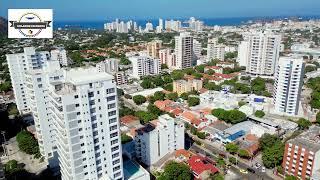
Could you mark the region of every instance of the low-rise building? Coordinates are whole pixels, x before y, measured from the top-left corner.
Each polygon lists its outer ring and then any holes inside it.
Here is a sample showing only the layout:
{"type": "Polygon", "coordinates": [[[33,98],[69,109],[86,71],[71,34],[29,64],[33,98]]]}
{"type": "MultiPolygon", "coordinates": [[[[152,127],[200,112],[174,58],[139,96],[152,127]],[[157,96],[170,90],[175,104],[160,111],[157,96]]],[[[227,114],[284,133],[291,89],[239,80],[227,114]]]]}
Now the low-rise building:
{"type": "Polygon", "coordinates": [[[175,151],[179,149],[184,149],[184,130],[185,128],[183,123],[175,122],[175,119],[166,114],[159,117],[157,122],[153,123],[148,123],[143,127],[136,130],[136,135],[134,139],[135,142],[136,158],[143,163],[150,166],[158,161],[169,153],[173,153],[175,151]]]}
{"type": "Polygon", "coordinates": [[[210,162],[206,157],[204,157],[197,155],[193,155],[188,161],[188,165],[189,165],[192,172],[196,180],[197,179],[207,179],[212,174],[218,173],[219,170],[212,164],[210,162]]]}
{"type": "Polygon", "coordinates": [[[198,91],[198,90],[202,89],[203,83],[201,80],[195,79],[189,79],[187,80],[177,80],[173,82],[173,92],[177,92],[178,94],[179,95],[183,93],[194,91],[198,91]]]}

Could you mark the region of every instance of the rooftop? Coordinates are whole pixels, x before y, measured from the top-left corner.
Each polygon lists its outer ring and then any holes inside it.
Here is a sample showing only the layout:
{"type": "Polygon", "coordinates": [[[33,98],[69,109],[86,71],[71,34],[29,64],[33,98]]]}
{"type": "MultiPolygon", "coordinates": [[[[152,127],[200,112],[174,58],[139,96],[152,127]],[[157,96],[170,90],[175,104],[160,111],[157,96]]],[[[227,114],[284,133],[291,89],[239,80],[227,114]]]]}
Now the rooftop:
{"type": "Polygon", "coordinates": [[[214,165],[210,163],[203,157],[197,155],[193,155],[188,161],[188,165],[189,164],[191,170],[195,173],[199,175],[205,171],[211,171],[214,175],[214,173],[218,172],[218,170],[214,165]]]}
{"type": "Polygon", "coordinates": [[[301,146],[305,148],[310,150],[311,151],[316,152],[320,150],[320,127],[315,126],[311,126],[308,131],[306,131],[301,134],[295,138],[288,141],[288,143],[290,143],[301,146]]]}
{"type": "Polygon", "coordinates": [[[68,70],[65,71],[65,73],[66,81],[69,82],[73,83],[75,85],[80,85],[90,83],[96,81],[103,81],[112,80],[114,77],[111,75],[107,73],[103,72],[99,72],[95,69],[97,68],[90,67],[88,68],[75,68],[68,70]]]}

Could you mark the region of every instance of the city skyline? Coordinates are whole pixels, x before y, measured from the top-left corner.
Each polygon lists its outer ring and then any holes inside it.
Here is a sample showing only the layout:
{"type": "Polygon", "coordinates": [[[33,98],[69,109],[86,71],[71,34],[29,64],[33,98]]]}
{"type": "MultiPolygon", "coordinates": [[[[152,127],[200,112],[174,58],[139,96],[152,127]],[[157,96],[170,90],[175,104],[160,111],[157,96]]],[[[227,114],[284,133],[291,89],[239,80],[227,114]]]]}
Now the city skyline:
{"type": "Polygon", "coordinates": [[[117,18],[126,19],[152,19],[160,17],[167,18],[185,18],[193,16],[197,18],[221,18],[244,17],[260,17],[295,16],[313,16],[320,15],[316,7],[319,7],[320,3],[319,1],[311,0],[305,0],[302,6],[300,0],[284,0],[279,2],[275,0],[259,2],[253,2],[249,0],[245,0],[237,1],[233,0],[225,1],[217,1],[201,0],[196,2],[189,0],[185,1],[177,0],[173,1],[165,0],[152,2],[144,0],[139,0],[134,2],[126,0],[102,2],[94,1],[93,2],[81,0],[76,2],[73,0],[63,2],[64,6],[62,6],[56,1],[44,1],[35,0],[31,2],[23,2],[15,0],[11,1],[4,1],[0,8],[0,16],[7,17],[7,8],[52,8],[54,12],[55,21],[93,21],[117,18]],[[71,8],[77,11],[77,13],[70,13],[71,8]]]}

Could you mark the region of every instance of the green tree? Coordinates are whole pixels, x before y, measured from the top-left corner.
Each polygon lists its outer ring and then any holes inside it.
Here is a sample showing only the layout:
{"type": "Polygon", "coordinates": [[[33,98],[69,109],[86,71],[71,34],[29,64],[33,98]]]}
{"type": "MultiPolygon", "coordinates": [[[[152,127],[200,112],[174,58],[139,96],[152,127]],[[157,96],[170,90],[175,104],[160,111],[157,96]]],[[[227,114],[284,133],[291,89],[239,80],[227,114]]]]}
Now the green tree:
{"type": "Polygon", "coordinates": [[[128,58],[124,57],[123,57],[121,58],[120,59],[120,64],[125,65],[130,65],[131,63],[131,62],[128,58]]]}
{"type": "Polygon", "coordinates": [[[199,105],[200,101],[200,99],[196,97],[188,97],[188,100],[187,100],[189,107],[199,105]]]}
{"type": "Polygon", "coordinates": [[[266,133],[267,134],[263,134],[259,140],[259,147],[262,151],[263,150],[267,148],[270,147],[274,144],[278,142],[281,142],[281,139],[275,135],[273,135],[266,133]]]}
{"type": "Polygon", "coordinates": [[[145,124],[152,120],[156,119],[157,117],[156,115],[149,112],[141,111],[137,111],[136,113],[135,111],[135,116],[139,118],[141,124],[145,124]]]}
{"type": "Polygon", "coordinates": [[[121,136],[121,143],[124,144],[125,144],[133,140],[132,137],[131,137],[124,133],[122,133],[121,136]]]}
{"type": "Polygon", "coordinates": [[[173,84],[171,83],[167,83],[169,84],[166,84],[162,86],[163,88],[164,89],[168,91],[173,91],[173,84]]]}
{"type": "Polygon", "coordinates": [[[227,112],[229,113],[228,114],[227,117],[226,122],[229,122],[233,124],[236,124],[246,120],[246,115],[242,112],[238,110],[231,110],[227,112]]]}
{"type": "Polygon", "coordinates": [[[316,115],[316,121],[319,125],[320,123],[320,113],[319,111],[316,115]]]}
{"type": "Polygon", "coordinates": [[[205,139],[206,135],[205,132],[197,132],[196,134],[198,138],[203,139],[205,139]]]}
{"type": "Polygon", "coordinates": [[[227,111],[221,108],[216,108],[218,109],[213,109],[212,111],[212,115],[213,115],[219,119],[221,120],[225,119],[225,118],[227,111]]]}
{"type": "Polygon", "coordinates": [[[239,148],[238,145],[237,145],[233,143],[229,143],[225,145],[226,151],[232,154],[236,154],[234,153],[238,152],[239,148]]]}
{"type": "Polygon", "coordinates": [[[161,76],[157,76],[152,79],[154,80],[152,80],[154,85],[157,86],[161,86],[165,84],[165,83],[162,78],[161,76]]]}
{"type": "Polygon", "coordinates": [[[146,102],[146,98],[144,96],[140,95],[135,95],[137,96],[133,96],[133,101],[138,105],[140,105],[146,102]]]}
{"type": "Polygon", "coordinates": [[[257,110],[254,114],[256,117],[261,118],[265,116],[265,113],[261,110],[257,110]]]}
{"type": "Polygon", "coordinates": [[[299,120],[297,122],[299,128],[303,130],[306,129],[307,129],[313,124],[311,122],[303,118],[299,118],[299,120]]]}
{"type": "Polygon", "coordinates": [[[211,69],[210,69],[206,71],[206,74],[211,75],[215,74],[215,71],[211,69]]]}
{"type": "Polygon", "coordinates": [[[133,112],[135,111],[130,108],[126,107],[120,107],[119,112],[119,116],[122,117],[128,115],[134,115],[135,112],[133,112]]]}
{"type": "Polygon", "coordinates": [[[213,90],[218,91],[222,88],[221,87],[217,85],[213,82],[210,82],[208,83],[203,87],[209,90],[213,90]]]}
{"type": "Polygon", "coordinates": [[[291,176],[286,176],[284,180],[298,180],[298,178],[293,175],[289,175],[291,176]]]}
{"type": "Polygon", "coordinates": [[[158,116],[162,114],[162,111],[154,105],[153,104],[149,104],[147,108],[150,113],[153,114],[157,115],[158,116]]]}
{"type": "Polygon", "coordinates": [[[239,108],[240,107],[247,104],[247,103],[243,101],[239,101],[238,104],[239,108]]]}
{"type": "Polygon", "coordinates": [[[154,99],[157,100],[164,100],[165,96],[165,95],[162,91],[158,91],[154,93],[154,99]]]}
{"type": "Polygon", "coordinates": [[[161,69],[168,69],[168,66],[165,64],[161,64],[161,69]]]}
{"type": "Polygon", "coordinates": [[[39,149],[37,140],[34,138],[32,134],[27,131],[23,130],[24,131],[20,131],[17,135],[16,138],[18,145],[19,149],[24,152],[31,155],[38,155],[39,153],[39,149]]]}
{"type": "Polygon", "coordinates": [[[210,175],[209,179],[212,180],[224,180],[225,179],[223,175],[219,173],[215,173],[217,174],[210,175]]]}
{"type": "Polygon", "coordinates": [[[9,175],[14,173],[20,169],[18,166],[18,162],[15,160],[11,160],[6,163],[4,168],[6,176],[7,175],[9,175]]]}
{"type": "Polygon", "coordinates": [[[262,156],[263,164],[268,168],[273,168],[277,166],[277,165],[281,165],[283,158],[284,148],[284,144],[282,142],[278,142],[272,146],[267,148],[264,151],[263,149],[262,156]]]}
{"type": "Polygon", "coordinates": [[[239,149],[238,154],[240,157],[245,158],[250,158],[250,155],[248,151],[244,149],[239,149]]]}
{"type": "Polygon", "coordinates": [[[257,95],[263,95],[261,94],[265,91],[266,87],[265,84],[265,80],[259,77],[255,78],[255,79],[251,81],[251,88],[253,93],[257,95]]]}
{"type": "Polygon", "coordinates": [[[178,94],[175,92],[171,93],[166,94],[166,98],[170,100],[175,101],[178,99],[178,94]]]}
{"type": "Polygon", "coordinates": [[[192,174],[189,168],[190,167],[183,163],[179,163],[172,161],[165,165],[164,171],[160,176],[158,179],[161,180],[191,180],[192,178],[192,174]]]}
{"type": "Polygon", "coordinates": [[[179,70],[174,70],[171,74],[172,79],[175,80],[183,79],[184,75],[184,72],[183,72],[179,70]]]}
{"type": "Polygon", "coordinates": [[[189,94],[187,93],[183,93],[180,95],[180,99],[181,97],[182,99],[187,100],[189,96],[189,94]]]}
{"type": "Polygon", "coordinates": [[[317,67],[313,66],[309,66],[311,65],[305,67],[305,71],[306,73],[309,72],[316,71],[317,69],[317,67]]]}
{"type": "Polygon", "coordinates": [[[142,88],[146,89],[150,89],[155,87],[151,80],[146,78],[145,78],[140,85],[141,85],[142,88]]]}
{"type": "Polygon", "coordinates": [[[237,164],[237,159],[236,158],[231,156],[230,158],[229,156],[229,162],[233,164],[237,164]]]}
{"type": "Polygon", "coordinates": [[[204,70],[206,65],[197,65],[199,66],[195,66],[196,71],[199,73],[204,73],[204,70]]]}

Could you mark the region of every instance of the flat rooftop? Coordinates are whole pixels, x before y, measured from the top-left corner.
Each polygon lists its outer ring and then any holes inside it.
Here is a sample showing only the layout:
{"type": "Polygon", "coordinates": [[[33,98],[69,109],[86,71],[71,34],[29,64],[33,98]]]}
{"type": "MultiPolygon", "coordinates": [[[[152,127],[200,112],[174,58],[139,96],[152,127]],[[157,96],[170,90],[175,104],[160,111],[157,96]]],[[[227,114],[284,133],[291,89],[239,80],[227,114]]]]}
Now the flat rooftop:
{"type": "Polygon", "coordinates": [[[308,130],[304,132],[295,138],[288,141],[288,143],[290,143],[301,146],[311,151],[316,152],[320,150],[320,127],[315,126],[311,126],[308,130]]]}
{"type": "Polygon", "coordinates": [[[74,85],[78,85],[90,83],[96,81],[105,81],[114,79],[115,78],[111,75],[107,73],[103,72],[99,72],[93,67],[90,67],[86,68],[75,68],[68,70],[65,71],[65,73],[66,81],[69,82],[73,83],[74,85]]]}

